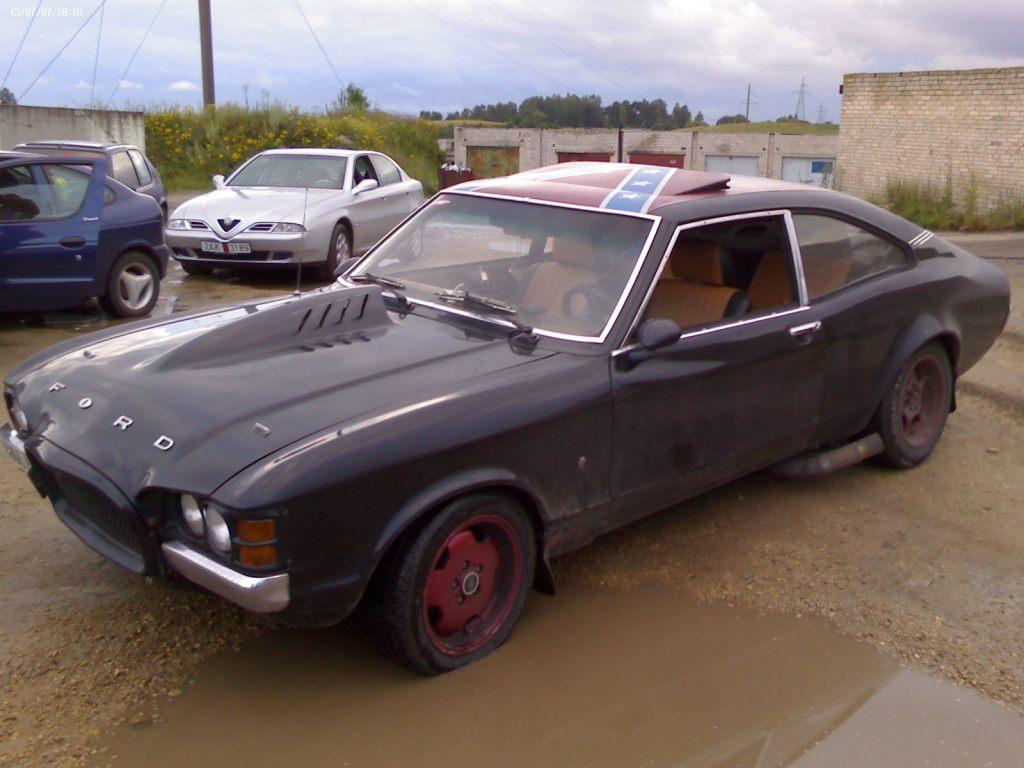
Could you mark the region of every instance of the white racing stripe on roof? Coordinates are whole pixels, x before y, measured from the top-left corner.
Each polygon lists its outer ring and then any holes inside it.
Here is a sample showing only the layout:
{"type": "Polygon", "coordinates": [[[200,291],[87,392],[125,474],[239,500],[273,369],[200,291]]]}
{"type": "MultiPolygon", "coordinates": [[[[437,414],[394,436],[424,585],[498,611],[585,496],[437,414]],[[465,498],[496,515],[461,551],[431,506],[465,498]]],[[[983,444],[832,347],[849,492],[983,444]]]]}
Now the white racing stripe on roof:
{"type": "Polygon", "coordinates": [[[677,169],[673,168],[662,180],[652,192],[650,196],[641,209],[641,213],[647,213],[650,207],[653,203],[660,195],[664,188],[673,177],[677,169]]]}
{"type": "Polygon", "coordinates": [[[924,230],[908,242],[913,247],[918,247],[926,242],[933,237],[933,232],[926,230],[924,230]]]}

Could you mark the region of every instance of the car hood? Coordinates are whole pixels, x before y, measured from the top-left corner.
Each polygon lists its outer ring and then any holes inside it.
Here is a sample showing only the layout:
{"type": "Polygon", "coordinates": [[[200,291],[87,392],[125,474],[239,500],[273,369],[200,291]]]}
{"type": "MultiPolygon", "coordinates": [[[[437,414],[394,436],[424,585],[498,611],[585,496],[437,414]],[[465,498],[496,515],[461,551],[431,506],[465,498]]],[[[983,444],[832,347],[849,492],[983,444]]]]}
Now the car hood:
{"type": "Polygon", "coordinates": [[[517,350],[504,335],[481,334],[460,325],[415,315],[390,315],[376,285],[353,288],[334,287],[293,299],[238,305],[156,324],[135,331],[94,340],[84,336],[77,347],[43,361],[29,361],[9,379],[35,433],[94,466],[132,498],[149,486],[209,494],[244,467],[316,431],[404,406],[420,404],[456,392],[502,370],[552,356],[552,352],[517,350]]]}
{"type": "Polygon", "coordinates": [[[243,224],[237,227],[237,232],[256,222],[277,222],[281,221],[302,222],[304,209],[307,217],[323,206],[341,206],[349,199],[349,193],[338,190],[294,188],[230,187],[201,195],[182,204],[174,212],[170,218],[200,219],[212,225],[220,218],[239,219],[243,224]]]}

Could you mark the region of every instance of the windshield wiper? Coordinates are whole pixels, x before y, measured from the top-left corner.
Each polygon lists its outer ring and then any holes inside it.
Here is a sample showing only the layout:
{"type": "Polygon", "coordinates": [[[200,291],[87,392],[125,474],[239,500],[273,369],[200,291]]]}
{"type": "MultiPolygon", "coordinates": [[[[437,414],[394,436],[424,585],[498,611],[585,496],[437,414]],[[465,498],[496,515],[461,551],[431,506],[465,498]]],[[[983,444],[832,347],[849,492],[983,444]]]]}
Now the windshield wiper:
{"type": "Polygon", "coordinates": [[[514,317],[517,312],[516,308],[504,302],[484,296],[479,296],[464,290],[453,291],[447,290],[436,294],[442,303],[460,305],[464,307],[484,314],[501,315],[514,326],[514,330],[509,337],[534,347],[539,340],[532,327],[524,324],[514,317]]]}
{"type": "Polygon", "coordinates": [[[389,289],[404,309],[412,306],[410,300],[400,291],[404,291],[406,287],[405,283],[388,277],[366,273],[350,276],[346,276],[345,279],[356,283],[372,283],[389,289]]]}

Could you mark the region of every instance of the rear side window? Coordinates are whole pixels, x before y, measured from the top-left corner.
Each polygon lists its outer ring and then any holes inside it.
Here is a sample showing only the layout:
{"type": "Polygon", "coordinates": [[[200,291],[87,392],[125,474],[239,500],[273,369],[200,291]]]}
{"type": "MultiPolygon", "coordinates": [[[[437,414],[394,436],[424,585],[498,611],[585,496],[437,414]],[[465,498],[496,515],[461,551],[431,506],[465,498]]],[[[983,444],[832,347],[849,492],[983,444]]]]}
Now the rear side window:
{"type": "Polygon", "coordinates": [[[376,171],[380,186],[401,182],[401,175],[396,165],[388,159],[377,155],[372,156],[373,165],[376,171]]]}
{"type": "Polygon", "coordinates": [[[50,192],[51,208],[51,218],[63,218],[71,216],[76,213],[83,204],[88,187],[90,176],[90,172],[87,166],[72,167],[61,165],[41,165],[50,192]]]}
{"type": "Polygon", "coordinates": [[[802,259],[809,297],[813,299],[833,292],[845,286],[878,274],[907,266],[910,262],[907,253],[896,244],[843,220],[816,214],[794,214],[793,221],[802,259]]]}
{"type": "Polygon", "coordinates": [[[144,158],[139,150],[127,150],[130,157],[142,187],[152,183],[153,179],[146,162],[144,158]]]}
{"type": "Polygon", "coordinates": [[[111,158],[112,172],[113,177],[118,181],[132,189],[136,189],[140,186],[140,182],[134,166],[126,151],[119,151],[114,153],[111,158]]]}

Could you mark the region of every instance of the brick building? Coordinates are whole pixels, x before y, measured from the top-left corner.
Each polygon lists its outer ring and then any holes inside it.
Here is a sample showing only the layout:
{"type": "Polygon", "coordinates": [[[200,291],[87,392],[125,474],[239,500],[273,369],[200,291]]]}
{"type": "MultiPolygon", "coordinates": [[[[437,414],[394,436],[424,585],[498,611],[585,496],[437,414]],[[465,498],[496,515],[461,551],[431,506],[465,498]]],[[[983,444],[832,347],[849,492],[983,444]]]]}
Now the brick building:
{"type": "Polygon", "coordinates": [[[962,203],[972,178],[977,188],[979,212],[984,212],[1000,202],[1024,198],[1024,67],[991,69],[864,74],[845,75],[838,156],[838,182],[843,191],[870,199],[882,196],[889,180],[928,184],[940,187],[951,179],[956,203],[962,203]]]}

